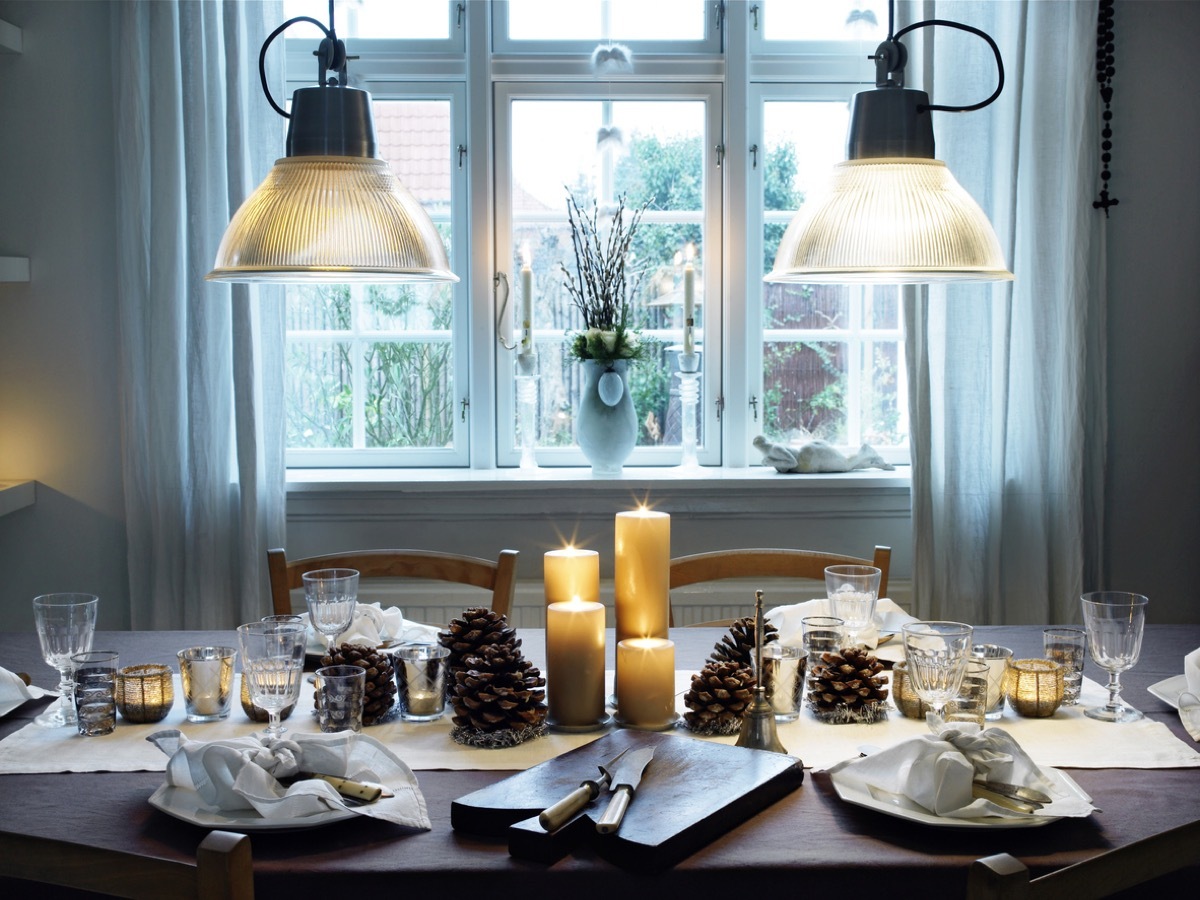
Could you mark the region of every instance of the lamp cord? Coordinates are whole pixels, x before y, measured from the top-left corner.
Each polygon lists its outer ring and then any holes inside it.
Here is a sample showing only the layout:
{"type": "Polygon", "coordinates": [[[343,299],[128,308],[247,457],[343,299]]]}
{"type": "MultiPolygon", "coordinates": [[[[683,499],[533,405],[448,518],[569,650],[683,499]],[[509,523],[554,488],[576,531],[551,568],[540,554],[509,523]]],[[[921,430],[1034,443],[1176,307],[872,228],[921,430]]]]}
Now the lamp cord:
{"type": "Polygon", "coordinates": [[[334,22],[334,0],[329,0],[329,27],[310,16],[297,16],[286,21],[275,29],[265,40],[260,50],[259,59],[259,70],[261,86],[270,105],[280,116],[291,119],[291,115],[274,100],[267,81],[265,59],[268,48],[275,39],[292,25],[301,22],[308,22],[319,28],[325,36],[318,49],[313,55],[318,58],[318,83],[324,85],[326,72],[335,69],[338,73],[338,79],[330,79],[330,84],[346,85],[346,65],[347,57],[344,43],[337,37],[334,22]]]}
{"type": "MultiPolygon", "coordinates": [[[[939,19],[930,19],[907,26],[894,34],[893,40],[897,41],[904,35],[916,29],[931,26],[943,26],[955,28],[978,36],[985,40],[993,52],[997,64],[998,82],[996,88],[988,98],[975,104],[958,106],[932,104],[918,106],[918,111],[932,111],[967,112],[984,108],[996,100],[1002,92],[1005,81],[1005,74],[1000,50],[990,35],[980,29],[954,21],[939,19]]],[[[889,1],[889,17],[891,14],[891,5],[889,1]]]]}

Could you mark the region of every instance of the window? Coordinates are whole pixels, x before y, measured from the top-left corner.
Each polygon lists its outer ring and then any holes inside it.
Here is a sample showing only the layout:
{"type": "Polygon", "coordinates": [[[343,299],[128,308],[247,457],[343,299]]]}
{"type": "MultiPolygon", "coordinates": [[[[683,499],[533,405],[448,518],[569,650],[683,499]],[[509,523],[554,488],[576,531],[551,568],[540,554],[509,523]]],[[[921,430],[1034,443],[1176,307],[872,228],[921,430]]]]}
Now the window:
{"type": "MultiPolygon", "coordinates": [[[[451,286],[312,286],[288,291],[287,366],[289,466],[512,467],[521,460],[513,335],[523,258],[532,267],[532,332],[538,356],[537,457],[540,466],[584,466],[572,429],[583,373],[566,350],[581,321],[564,286],[563,267],[573,268],[566,195],[605,218],[619,202],[643,212],[632,256],[637,283],[630,310],[643,334],[654,339],[654,357],[631,368],[640,433],[630,465],[675,466],[681,458],[679,379],[684,258],[691,253],[695,273],[696,337],[702,359],[697,424],[699,462],[707,466],[758,464],[751,442],[759,432],[774,440],[819,438],[849,449],[868,441],[893,462],[907,460],[907,429],[900,307],[896,289],[763,284],[784,227],[819,180],[844,153],[848,98],[874,74],[858,43],[878,40],[868,14],[887,16],[883,2],[824,3],[821,15],[805,15],[811,4],[719,4],[706,0],[577,0],[570,8],[543,0],[460,4],[443,0],[405,0],[401,16],[387,0],[338,0],[338,29],[359,59],[350,66],[373,96],[380,153],[424,203],[442,232],[459,284],[451,286]],[[634,50],[633,72],[600,77],[590,67],[593,48],[622,40],[634,50]],[[731,29],[720,14],[744,17],[731,29]]],[[[311,40],[288,39],[288,77],[293,87],[311,82],[311,40]]],[[[324,0],[288,0],[287,13],[327,18],[324,0]]]]}

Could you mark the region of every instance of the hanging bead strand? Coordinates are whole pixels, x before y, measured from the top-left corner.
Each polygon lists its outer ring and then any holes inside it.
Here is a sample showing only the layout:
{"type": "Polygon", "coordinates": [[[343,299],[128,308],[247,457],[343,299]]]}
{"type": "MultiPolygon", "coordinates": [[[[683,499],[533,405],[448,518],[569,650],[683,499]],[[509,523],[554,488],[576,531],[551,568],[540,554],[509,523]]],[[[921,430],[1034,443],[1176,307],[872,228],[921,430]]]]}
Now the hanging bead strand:
{"type": "Polygon", "coordinates": [[[1092,203],[1094,209],[1103,209],[1107,219],[1110,207],[1119,206],[1119,200],[1110,197],[1108,188],[1111,177],[1112,123],[1111,101],[1113,96],[1112,79],[1115,72],[1114,59],[1114,0],[1100,0],[1098,7],[1097,45],[1096,58],[1096,77],[1104,107],[1102,114],[1101,170],[1100,175],[1102,185],[1098,199],[1092,203]]]}

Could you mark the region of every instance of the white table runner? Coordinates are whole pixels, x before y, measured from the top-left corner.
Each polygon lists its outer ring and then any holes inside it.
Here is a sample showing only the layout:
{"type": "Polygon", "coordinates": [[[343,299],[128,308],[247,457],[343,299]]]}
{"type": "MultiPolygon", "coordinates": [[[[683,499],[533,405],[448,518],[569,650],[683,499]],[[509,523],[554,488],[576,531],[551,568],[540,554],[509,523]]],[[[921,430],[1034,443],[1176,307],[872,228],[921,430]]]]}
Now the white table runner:
{"type": "MultiPolygon", "coordinates": [[[[1061,709],[1050,719],[1025,719],[1006,709],[1003,719],[990,723],[1005,728],[1039,765],[1075,768],[1167,768],[1200,767],[1200,751],[1179,739],[1164,724],[1150,720],[1115,725],[1086,718],[1082,709],[1103,704],[1108,697],[1105,688],[1085,678],[1080,705],[1061,709]]],[[[119,719],[117,728],[111,735],[85,738],[66,728],[48,729],[31,723],[0,742],[0,774],[109,771],[164,771],[166,757],[144,738],[158,730],[178,727],[192,740],[212,740],[248,735],[264,726],[247,721],[236,701],[230,717],[226,722],[198,724],[186,722],[180,688],[176,682],[176,706],[164,721],[149,725],[132,725],[119,719]]],[[[596,739],[605,732],[582,734],[553,733],[511,749],[485,750],[460,746],[449,737],[450,715],[432,723],[408,723],[397,720],[365,729],[367,733],[389,747],[414,770],[523,770],[596,739]]],[[[806,710],[796,722],[778,725],[778,734],[787,751],[818,771],[858,754],[862,745],[885,747],[927,731],[924,722],[904,718],[894,710],[886,721],[867,725],[831,725],[816,721],[806,710]]],[[[314,732],[318,729],[312,715],[312,688],[306,685],[295,711],[285,724],[292,730],[314,732]]],[[[678,711],[683,712],[682,696],[690,682],[692,672],[676,672],[678,711]]],[[[732,744],[736,737],[709,739],[732,744]]],[[[690,735],[684,728],[676,733],[690,735]]]]}

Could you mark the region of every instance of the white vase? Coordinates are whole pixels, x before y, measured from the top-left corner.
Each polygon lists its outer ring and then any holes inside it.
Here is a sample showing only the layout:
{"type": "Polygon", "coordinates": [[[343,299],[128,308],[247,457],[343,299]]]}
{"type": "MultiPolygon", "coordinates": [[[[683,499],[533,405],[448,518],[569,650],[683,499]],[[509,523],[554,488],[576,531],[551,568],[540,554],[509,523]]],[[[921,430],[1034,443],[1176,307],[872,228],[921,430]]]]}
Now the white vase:
{"type": "Polygon", "coordinates": [[[628,360],[607,361],[584,360],[585,381],[576,417],[576,440],[592,467],[593,476],[616,477],[621,474],[623,465],[635,446],[638,432],[638,423],[628,385],[628,360]]]}

